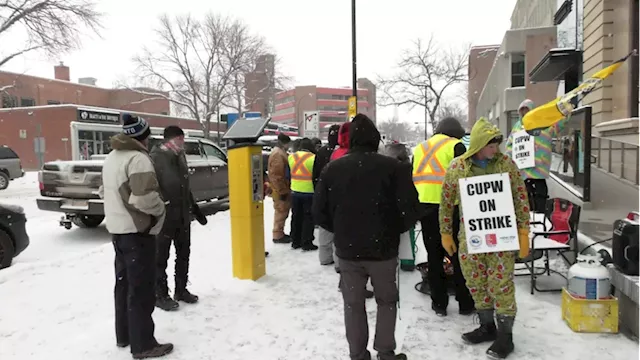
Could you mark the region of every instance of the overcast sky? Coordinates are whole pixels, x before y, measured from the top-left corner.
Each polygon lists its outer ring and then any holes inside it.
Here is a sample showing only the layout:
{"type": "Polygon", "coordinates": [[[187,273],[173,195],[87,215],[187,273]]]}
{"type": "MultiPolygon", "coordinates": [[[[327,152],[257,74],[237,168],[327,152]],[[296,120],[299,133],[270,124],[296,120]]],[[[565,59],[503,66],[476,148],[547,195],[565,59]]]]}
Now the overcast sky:
{"type": "MultiPolygon", "coordinates": [[[[70,67],[72,82],[81,77],[96,77],[100,86],[109,87],[132,71],[131,57],[144,45],[152,46],[155,39],[152,32],[157,23],[158,16],[163,13],[175,14],[186,13],[201,14],[210,11],[237,17],[249,24],[252,30],[264,36],[282,60],[284,73],[294,78],[295,84],[339,87],[351,85],[351,9],[349,0],[302,1],[298,0],[235,0],[231,1],[163,0],[98,0],[99,8],[105,15],[101,37],[85,38],[82,49],[55,60],[33,55],[14,60],[2,68],[7,71],[22,72],[38,76],[53,77],[53,66],[60,60],[70,67]]],[[[417,38],[427,38],[433,33],[439,41],[450,46],[460,46],[466,43],[477,45],[499,44],[510,25],[510,17],[516,0],[495,0],[489,1],[463,0],[430,1],[422,0],[359,0],[357,9],[358,53],[358,76],[375,80],[377,74],[392,73],[402,50],[417,38]]],[[[402,108],[399,112],[402,121],[420,122],[424,120],[423,110],[408,111],[402,108]]],[[[379,108],[378,122],[393,116],[393,108],[379,108]]],[[[8,46],[7,39],[2,38],[3,46],[8,46]]]]}

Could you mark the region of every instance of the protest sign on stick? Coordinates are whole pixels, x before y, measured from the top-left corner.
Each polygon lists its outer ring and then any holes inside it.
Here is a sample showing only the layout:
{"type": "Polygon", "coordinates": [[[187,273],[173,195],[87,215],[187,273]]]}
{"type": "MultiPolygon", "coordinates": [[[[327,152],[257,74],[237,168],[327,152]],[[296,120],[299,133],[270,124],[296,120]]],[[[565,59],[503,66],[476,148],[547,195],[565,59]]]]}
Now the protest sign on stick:
{"type": "Polygon", "coordinates": [[[472,254],[519,250],[518,232],[510,181],[508,173],[477,176],[459,179],[459,187],[462,210],[464,217],[464,226],[468,251],[472,254]]]}

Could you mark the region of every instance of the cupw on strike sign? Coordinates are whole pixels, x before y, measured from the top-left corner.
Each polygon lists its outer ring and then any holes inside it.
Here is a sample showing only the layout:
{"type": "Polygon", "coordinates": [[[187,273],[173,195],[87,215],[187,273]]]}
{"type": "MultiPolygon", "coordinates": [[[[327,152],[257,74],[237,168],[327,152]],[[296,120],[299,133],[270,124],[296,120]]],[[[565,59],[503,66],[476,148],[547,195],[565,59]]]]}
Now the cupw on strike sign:
{"type": "Polygon", "coordinates": [[[459,189],[468,253],[472,254],[519,250],[517,226],[510,181],[508,173],[503,173],[465,178],[459,180],[459,189]]]}

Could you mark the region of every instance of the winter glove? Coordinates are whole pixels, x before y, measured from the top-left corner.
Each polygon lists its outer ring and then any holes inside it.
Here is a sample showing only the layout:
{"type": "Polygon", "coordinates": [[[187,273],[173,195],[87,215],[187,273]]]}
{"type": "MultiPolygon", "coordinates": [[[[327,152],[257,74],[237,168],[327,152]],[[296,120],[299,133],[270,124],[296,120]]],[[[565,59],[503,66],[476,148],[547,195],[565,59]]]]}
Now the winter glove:
{"type": "Polygon", "coordinates": [[[449,256],[453,256],[457,251],[457,247],[456,246],[452,235],[448,234],[441,234],[441,241],[442,245],[445,250],[449,255],[449,256]]]}
{"type": "Polygon", "coordinates": [[[527,228],[520,228],[522,229],[518,229],[518,233],[519,245],[520,248],[519,253],[519,258],[521,259],[525,258],[529,255],[530,251],[529,234],[529,229],[527,228]]]}
{"type": "Polygon", "coordinates": [[[279,196],[279,199],[282,201],[287,201],[289,198],[290,194],[286,193],[288,194],[283,194],[279,196]]]}
{"type": "Polygon", "coordinates": [[[200,224],[204,226],[205,225],[209,222],[208,221],[206,217],[202,212],[199,207],[199,206],[194,204],[192,208],[192,211],[196,219],[200,224]]]}

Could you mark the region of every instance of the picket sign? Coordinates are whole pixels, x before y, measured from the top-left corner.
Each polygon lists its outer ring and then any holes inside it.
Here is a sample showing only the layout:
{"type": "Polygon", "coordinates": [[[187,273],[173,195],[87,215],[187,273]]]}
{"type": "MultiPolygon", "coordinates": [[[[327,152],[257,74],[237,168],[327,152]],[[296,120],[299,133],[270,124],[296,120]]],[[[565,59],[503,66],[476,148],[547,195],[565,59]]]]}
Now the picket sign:
{"type": "Polygon", "coordinates": [[[508,173],[500,173],[459,179],[460,202],[464,216],[464,226],[468,252],[471,254],[488,253],[519,250],[517,223],[510,180],[508,173]]]}
{"type": "Polygon", "coordinates": [[[513,134],[512,151],[512,157],[519,169],[526,169],[535,167],[535,137],[529,134],[526,131],[522,130],[513,134]]]}
{"type": "Polygon", "coordinates": [[[411,244],[410,231],[405,232],[400,235],[399,254],[398,256],[400,260],[414,260],[413,254],[413,250],[411,244]]]}

